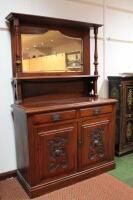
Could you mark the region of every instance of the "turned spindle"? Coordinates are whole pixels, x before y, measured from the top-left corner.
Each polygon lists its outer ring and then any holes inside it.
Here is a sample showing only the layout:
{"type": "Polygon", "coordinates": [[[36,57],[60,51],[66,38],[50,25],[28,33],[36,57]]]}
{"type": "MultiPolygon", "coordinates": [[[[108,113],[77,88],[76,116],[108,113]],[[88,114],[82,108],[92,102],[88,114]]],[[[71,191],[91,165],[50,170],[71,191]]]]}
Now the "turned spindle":
{"type": "Polygon", "coordinates": [[[20,45],[21,47],[20,42],[21,44],[20,39],[21,35],[20,34],[20,30],[19,21],[20,20],[16,19],[14,21],[14,25],[15,29],[14,27],[16,38],[15,43],[16,57],[14,59],[14,63],[16,70],[16,77],[21,71],[21,62],[22,64],[21,59],[21,50],[20,45]]]}
{"type": "Polygon", "coordinates": [[[94,27],[94,37],[95,43],[94,56],[94,64],[95,68],[94,71],[94,75],[98,75],[98,68],[97,70],[98,66],[98,56],[97,43],[97,37],[98,31],[98,27],[94,27]]]}

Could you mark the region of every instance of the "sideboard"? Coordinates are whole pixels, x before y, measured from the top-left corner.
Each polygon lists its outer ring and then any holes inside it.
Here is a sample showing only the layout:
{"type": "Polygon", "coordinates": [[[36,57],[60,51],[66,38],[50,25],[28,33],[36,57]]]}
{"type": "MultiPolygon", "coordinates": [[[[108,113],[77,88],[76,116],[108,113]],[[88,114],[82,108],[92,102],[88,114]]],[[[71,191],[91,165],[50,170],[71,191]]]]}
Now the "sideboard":
{"type": "Polygon", "coordinates": [[[97,39],[98,29],[103,25],[61,19],[15,13],[11,13],[6,18],[10,24],[12,51],[12,56],[13,76],[12,83],[14,95],[14,103],[12,106],[14,119],[17,159],[17,172],[18,178],[31,198],[48,192],[77,182],[102,173],[115,167],[114,156],[115,132],[115,108],[116,100],[110,99],[100,99],[97,92],[98,70],[98,58],[97,39]],[[94,31],[94,74],[90,75],[90,31],[94,31]]]}

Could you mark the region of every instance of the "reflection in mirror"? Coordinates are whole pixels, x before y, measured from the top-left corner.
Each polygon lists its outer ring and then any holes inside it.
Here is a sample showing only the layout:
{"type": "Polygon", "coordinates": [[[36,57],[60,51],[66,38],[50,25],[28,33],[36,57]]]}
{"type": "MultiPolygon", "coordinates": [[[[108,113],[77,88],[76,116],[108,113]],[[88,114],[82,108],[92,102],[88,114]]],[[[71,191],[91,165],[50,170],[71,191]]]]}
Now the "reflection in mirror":
{"type": "Polygon", "coordinates": [[[58,31],[47,31],[47,32],[39,34],[21,34],[22,50],[22,68],[23,72],[33,73],[36,72],[81,72],[83,68],[82,53],[82,39],[80,38],[69,37],[65,35],[58,31]]]}

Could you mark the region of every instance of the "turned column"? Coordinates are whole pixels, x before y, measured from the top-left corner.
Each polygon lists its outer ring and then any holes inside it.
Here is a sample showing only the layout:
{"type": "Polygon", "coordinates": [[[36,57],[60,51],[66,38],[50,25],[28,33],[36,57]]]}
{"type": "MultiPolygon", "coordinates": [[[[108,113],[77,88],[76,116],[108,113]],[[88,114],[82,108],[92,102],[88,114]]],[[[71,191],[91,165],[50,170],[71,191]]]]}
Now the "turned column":
{"type": "MultiPolygon", "coordinates": [[[[94,68],[95,66],[94,71],[94,75],[98,75],[98,52],[97,45],[97,41],[98,27],[94,27],[94,40],[95,44],[94,53],[94,68]]],[[[94,82],[94,96],[97,96],[97,77],[94,82]]]]}
{"type": "Polygon", "coordinates": [[[95,42],[94,55],[94,64],[95,68],[94,71],[94,75],[98,75],[98,56],[97,43],[97,37],[98,31],[98,27],[94,27],[94,38],[95,42]]]}
{"type": "Polygon", "coordinates": [[[20,36],[21,38],[20,33],[20,28],[19,21],[16,17],[14,20],[14,25],[13,23],[14,27],[14,36],[15,40],[13,42],[15,43],[12,45],[16,46],[14,47],[15,51],[15,55],[13,61],[14,59],[14,63],[13,63],[15,70],[16,74],[14,75],[16,76],[20,75],[18,74],[21,73],[21,63],[22,65],[21,56],[21,50],[20,45],[21,47],[20,36]]]}

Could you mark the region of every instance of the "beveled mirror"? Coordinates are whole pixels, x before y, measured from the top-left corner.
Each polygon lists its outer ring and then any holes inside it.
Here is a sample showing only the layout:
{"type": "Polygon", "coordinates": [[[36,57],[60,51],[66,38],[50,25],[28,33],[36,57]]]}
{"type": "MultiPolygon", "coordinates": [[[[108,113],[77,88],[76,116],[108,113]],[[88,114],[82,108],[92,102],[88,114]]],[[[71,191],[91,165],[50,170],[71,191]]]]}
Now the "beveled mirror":
{"type": "Polygon", "coordinates": [[[48,73],[53,72],[51,73],[58,72],[82,72],[83,70],[83,45],[82,38],[75,37],[71,37],[64,34],[57,30],[47,30],[43,33],[35,34],[21,34],[22,59],[22,72],[27,73],[48,73]]]}

